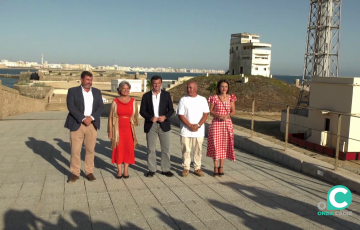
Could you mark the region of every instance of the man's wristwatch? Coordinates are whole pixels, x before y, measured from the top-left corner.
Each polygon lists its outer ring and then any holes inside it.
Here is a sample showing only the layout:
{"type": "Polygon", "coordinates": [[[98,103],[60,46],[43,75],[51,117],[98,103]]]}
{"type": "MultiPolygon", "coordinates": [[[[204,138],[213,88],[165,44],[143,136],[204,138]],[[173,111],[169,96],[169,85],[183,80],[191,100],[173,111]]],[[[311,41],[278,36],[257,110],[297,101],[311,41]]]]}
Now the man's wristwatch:
{"type": "Polygon", "coordinates": [[[199,128],[202,126],[198,124],[197,123],[198,127],[199,128]]]}

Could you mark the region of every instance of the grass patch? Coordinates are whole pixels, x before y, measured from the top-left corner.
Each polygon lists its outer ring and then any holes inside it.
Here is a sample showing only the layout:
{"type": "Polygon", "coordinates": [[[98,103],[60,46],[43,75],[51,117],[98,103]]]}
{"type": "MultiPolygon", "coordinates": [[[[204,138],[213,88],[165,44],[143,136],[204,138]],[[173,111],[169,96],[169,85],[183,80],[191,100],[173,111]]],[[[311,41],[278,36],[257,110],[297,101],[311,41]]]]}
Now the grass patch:
{"type": "Polygon", "coordinates": [[[29,85],[30,81],[26,80],[22,80],[24,81],[20,81],[15,84],[17,85],[29,85]]]}
{"type": "Polygon", "coordinates": [[[31,86],[34,87],[46,87],[48,86],[44,83],[35,83],[31,86]]]}
{"type": "MultiPolygon", "coordinates": [[[[284,109],[286,109],[286,104],[293,105],[297,104],[300,89],[293,85],[278,79],[259,76],[246,76],[250,79],[246,84],[242,84],[240,75],[209,75],[209,77],[204,76],[200,76],[190,79],[197,82],[198,88],[198,94],[207,98],[210,96],[215,94],[216,84],[219,80],[225,79],[229,81],[230,85],[230,92],[237,96],[236,109],[242,111],[251,111],[252,100],[255,99],[255,111],[272,112],[279,112],[284,109]],[[281,106],[279,103],[285,104],[281,106]]],[[[181,97],[186,95],[186,86],[189,80],[169,90],[174,99],[175,104],[179,101],[181,97]]]]}

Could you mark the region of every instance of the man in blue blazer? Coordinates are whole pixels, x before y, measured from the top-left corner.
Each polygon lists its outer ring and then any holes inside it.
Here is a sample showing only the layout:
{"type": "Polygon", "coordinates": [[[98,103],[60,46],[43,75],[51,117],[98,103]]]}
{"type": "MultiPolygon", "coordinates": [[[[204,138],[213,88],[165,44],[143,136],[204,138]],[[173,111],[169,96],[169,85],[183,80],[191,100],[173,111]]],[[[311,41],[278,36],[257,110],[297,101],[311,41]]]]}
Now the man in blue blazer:
{"type": "Polygon", "coordinates": [[[69,111],[64,127],[70,129],[70,139],[71,151],[70,170],[72,174],[67,182],[72,183],[79,179],[81,164],[81,151],[83,142],[86,150],[84,170],[87,178],[90,182],[96,180],[93,174],[94,166],[95,146],[96,144],[97,132],[100,128],[100,117],[104,108],[101,91],[92,87],[92,82],[93,78],[92,73],[84,70],[81,74],[81,86],[70,88],[67,95],[67,107],[69,111]]]}
{"type": "Polygon", "coordinates": [[[148,170],[147,177],[153,177],[157,168],[156,157],[156,153],[155,151],[157,138],[159,137],[161,146],[161,164],[162,174],[170,177],[174,175],[170,170],[170,133],[171,127],[169,119],[174,114],[173,104],[169,93],[161,89],[162,83],[162,77],[155,75],[151,79],[152,90],[144,94],[142,98],[140,110],[140,115],[145,119],[144,124],[144,132],[146,133],[147,145],[147,160],[148,170]]]}

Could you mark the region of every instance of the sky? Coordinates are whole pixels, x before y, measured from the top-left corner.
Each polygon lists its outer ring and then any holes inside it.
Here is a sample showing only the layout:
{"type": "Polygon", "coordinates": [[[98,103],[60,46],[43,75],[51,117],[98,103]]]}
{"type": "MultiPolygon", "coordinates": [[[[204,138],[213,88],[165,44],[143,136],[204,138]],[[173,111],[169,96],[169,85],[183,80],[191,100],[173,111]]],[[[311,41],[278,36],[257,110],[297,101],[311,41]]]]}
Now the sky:
{"type": "MultiPolygon", "coordinates": [[[[227,70],[229,60],[229,46],[231,34],[245,32],[260,34],[260,42],[271,43],[272,60],[271,67],[272,74],[293,75],[302,75],[308,23],[310,0],[183,0],[179,1],[171,0],[78,0],[74,1],[66,0],[57,1],[39,0],[0,0],[0,59],[31,61],[41,62],[41,54],[44,54],[44,59],[51,63],[90,64],[94,66],[115,64],[124,66],[190,68],[227,70]]],[[[360,20],[360,0],[343,0],[341,14],[340,76],[360,76],[357,66],[360,61],[360,47],[357,42],[360,35],[360,29],[357,24],[360,20]]]]}

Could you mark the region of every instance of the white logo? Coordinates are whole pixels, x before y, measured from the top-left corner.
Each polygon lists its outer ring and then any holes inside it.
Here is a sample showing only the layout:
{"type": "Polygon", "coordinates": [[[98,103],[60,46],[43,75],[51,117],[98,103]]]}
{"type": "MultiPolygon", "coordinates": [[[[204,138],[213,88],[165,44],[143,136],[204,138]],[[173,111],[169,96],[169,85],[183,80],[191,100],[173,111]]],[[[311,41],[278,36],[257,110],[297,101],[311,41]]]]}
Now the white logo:
{"type": "Polygon", "coordinates": [[[336,194],[340,192],[340,193],[347,194],[348,190],[344,189],[346,188],[339,187],[337,188],[336,188],[330,192],[329,197],[330,203],[336,208],[342,209],[343,208],[349,205],[348,204],[346,201],[345,201],[341,203],[336,202],[335,197],[336,194]]]}

